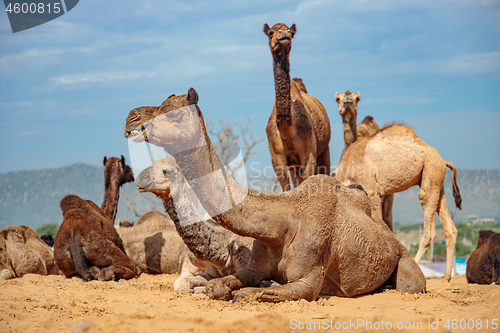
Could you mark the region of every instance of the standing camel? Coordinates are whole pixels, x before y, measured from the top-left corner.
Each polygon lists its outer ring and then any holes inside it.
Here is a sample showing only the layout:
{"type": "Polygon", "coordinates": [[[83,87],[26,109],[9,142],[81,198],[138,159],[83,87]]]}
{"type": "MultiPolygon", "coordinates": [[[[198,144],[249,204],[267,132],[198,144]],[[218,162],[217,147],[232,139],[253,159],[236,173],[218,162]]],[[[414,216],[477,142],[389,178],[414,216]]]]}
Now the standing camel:
{"type": "Polygon", "coordinates": [[[318,99],[308,94],[306,88],[301,79],[295,78],[290,81],[290,69],[289,56],[293,36],[297,31],[294,23],[289,29],[285,24],[277,23],[271,28],[265,23],[263,32],[269,37],[269,45],[272,54],[276,97],[274,105],[266,130],[273,167],[284,192],[290,189],[289,171],[295,188],[308,177],[317,174],[330,174],[330,164],[329,143],[331,134],[328,116],[324,107],[318,99]]]}
{"type": "MultiPolygon", "coordinates": [[[[366,117],[356,126],[357,118],[357,109],[360,96],[358,91],[355,95],[348,90],[342,94],[336,93],[335,99],[339,106],[339,113],[342,118],[345,147],[341,155],[348,149],[350,145],[356,141],[370,138],[379,132],[381,130],[371,115],[366,117]]],[[[393,230],[392,219],[392,209],[394,197],[393,193],[382,198],[382,213],[383,219],[390,229],[393,230]]]]}
{"type": "Polygon", "coordinates": [[[355,184],[362,184],[368,195],[371,205],[373,219],[382,221],[382,198],[388,195],[404,191],[413,186],[419,185],[421,189],[418,195],[424,210],[424,231],[415,260],[418,263],[435,237],[435,215],[437,211],[445,233],[447,253],[447,261],[445,279],[450,280],[457,233],[447,206],[443,185],[447,166],[452,170],[452,178],[453,192],[456,206],[461,210],[461,196],[456,180],[457,170],[453,164],[443,159],[435,148],[427,144],[417,136],[414,130],[404,125],[394,124],[385,127],[374,136],[367,140],[358,140],[351,144],[344,152],[338,167],[333,175],[344,185],[355,184]]]}
{"type": "MultiPolygon", "coordinates": [[[[239,235],[255,238],[248,266],[231,275],[208,281],[207,290],[214,298],[237,301],[269,301],[273,302],[304,299],[311,301],[316,299],[319,294],[349,297],[371,292],[387,283],[402,291],[412,293],[424,292],[426,281],[419,267],[385,224],[373,220],[370,216],[370,204],[364,191],[354,188],[345,187],[334,178],[326,175],[318,175],[307,178],[298,188],[280,193],[269,193],[252,190],[237,183],[226,171],[215,151],[208,136],[201,111],[198,106],[198,95],[192,87],[187,94],[179,96],[171,95],[159,108],[165,113],[153,119],[132,109],[127,117],[124,132],[126,137],[138,142],[145,140],[162,148],[175,159],[188,183],[209,215],[223,227],[239,235]],[[277,283],[265,288],[252,288],[265,280],[272,280],[277,283]]],[[[198,221],[190,219],[189,212],[182,212],[181,227],[190,227],[198,221]]],[[[175,179],[169,180],[169,187],[175,186],[175,179]]]]}

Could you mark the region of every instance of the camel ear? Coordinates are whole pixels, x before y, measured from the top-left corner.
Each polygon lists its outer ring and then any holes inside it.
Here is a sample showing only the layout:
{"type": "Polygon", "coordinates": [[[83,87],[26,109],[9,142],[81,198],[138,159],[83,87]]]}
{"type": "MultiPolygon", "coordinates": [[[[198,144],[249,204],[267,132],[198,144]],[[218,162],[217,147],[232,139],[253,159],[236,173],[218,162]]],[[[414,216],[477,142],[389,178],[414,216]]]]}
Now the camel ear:
{"type": "Polygon", "coordinates": [[[292,34],[292,36],[294,36],[296,32],[296,25],[295,23],[290,27],[290,31],[292,34]]]}
{"type": "Polygon", "coordinates": [[[263,31],[268,37],[269,35],[270,28],[267,23],[265,23],[263,29],[263,31]]]}
{"type": "Polygon", "coordinates": [[[340,94],[337,92],[336,91],[335,99],[338,104],[340,100],[340,94]]]}
{"type": "Polygon", "coordinates": [[[188,91],[188,99],[190,103],[190,105],[195,104],[199,103],[198,102],[199,97],[198,94],[195,89],[191,87],[188,91]]]}
{"type": "Polygon", "coordinates": [[[360,95],[358,91],[356,94],[356,99],[358,103],[360,100],[360,95]]]}
{"type": "Polygon", "coordinates": [[[103,165],[106,166],[107,161],[107,157],[105,156],[103,160],[103,165]]]}
{"type": "Polygon", "coordinates": [[[125,159],[123,155],[121,155],[121,162],[123,168],[125,165],[125,159]]]}

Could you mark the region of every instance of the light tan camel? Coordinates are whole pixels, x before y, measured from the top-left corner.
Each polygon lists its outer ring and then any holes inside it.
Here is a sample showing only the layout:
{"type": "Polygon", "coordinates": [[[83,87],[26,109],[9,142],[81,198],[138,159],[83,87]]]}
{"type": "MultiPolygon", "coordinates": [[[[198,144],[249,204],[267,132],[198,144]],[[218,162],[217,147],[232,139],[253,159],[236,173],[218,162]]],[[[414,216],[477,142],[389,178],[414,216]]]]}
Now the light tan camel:
{"type": "Polygon", "coordinates": [[[209,280],[235,273],[248,265],[254,239],[237,235],[215,223],[211,218],[205,218],[194,224],[182,226],[177,211],[188,212],[193,215],[198,214],[197,206],[190,194],[191,190],[184,178],[179,167],[173,157],[158,160],[151,166],[142,171],[138,177],[136,184],[141,192],[151,192],[161,199],[178,232],[188,247],[196,256],[198,260],[206,264],[206,271],[200,276],[181,276],[174,284],[174,290],[181,292],[193,292],[196,287],[204,287],[209,280]],[[174,186],[168,186],[171,182],[174,186]]]}
{"type": "Polygon", "coordinates": [[[24,226],[8,226],[0,231],[0,279],[8,279],[22,276],[29,273],[45,275],[52,274],[56,275],[59,274],[59,270],[55,263],[53,253],[50,247],[41,240],[34,229],[24,226]]]}
{"type": "Polygon", "coordinates": [[[457,232],[448,210],[443,185],[447,166],[452,170],[453,193],[457,207],[461,209],[461,197],[456,180],[457,170],[453,164],[443,159],[435,148],[428,145],[418,137],[414,130],[404,125],[394,124],[383,128],[379,133],[367,140],[357,140],[344,153],[334,175],[343,185],[356,184],[362,184],[370,199],[372,211],[372,216],[375,220],[382,221],[382,197],[402,191],[418,184],[421,188],[418,196],[424,210],[424,231],[415,260],[418,263],[435,237],[435,214],[438,213],[445,233],[447,252],[447,265],[444,279],[450,279],[457,232]]]}
{"type": "Polygon", "coordinates": [[[308,177],[317,174],[330,174],[330,164],[329,143],[331,134],[330,124],[326,110],[318,99],[308,94],[306,88],[301,79],[290,80],[290,71],[289,56],[293,36],[297,31],[294,23],[289,29],[285,24],[279,23],[270,28],[266,23],[264,27],[264,32],[269,38],[269,45],[273,58],[273,65],[276,97],[273,109],[266,128],[272,164],[283,191],[290,190],[288,169],[295,188],[308,177]]]}
{"type": "MultiPolygon", "coordinates": [[[[124,132],[126,137],[138,142],[145,139],[158,146],[174,157],[188,183],[209,215],[223,227],[239,235],[255,238],[248,266],[234,274],[221,278],[210,280],[207,285],[207,290],[214,298],[238,301],[257,301],[315,300],[319,294],[350,297],[374,291],[388,283],[399,290],[412,293],[425,291],[425,279],[419,267],[385,224],[371,219],[368,197],[362,190],[345,187],[332,177],[324,175],[309,176],[298,188],[282,193],[259,192],[243,187],[227,174],[209,139],[201,111],[197,106],[198,95],[192,87],[186,95],[171,96],[159,106],[160,114],[154,119],[133,109],[127,117],[124,132]],[[266,288],[252,288],[265,280],[272,280],[278,283],[266,288]]],[[[183,218],[185,228],[193,225],[189,219],[183,218]]]]}
{"type": "MultiPolygon", "coordinates": [[[[380,128],[371,115],[366,117],[356,126],[357,118],[357,112],[358,104],[360,100],[360,95],[358,91],[355,95],[348,90],[342,94],[336,93],[335,99],[339,106],[339,113],[342,118],[345,147],[342,153],[342,155],[351,144],[358,140],[362,140],[370,138],[379,132],[380,128]]],[[[382,214],[384,222],[393,230],[392,221],[392,209],[394,198],[394,194],[390,194],[382,198],[382,214]]]]}
{"type": "MultiPolygon", "coordinates": [[[[163,214],[155,211],[150,211],[141,216],[136,225],[128,228],[118,228],[117,231],[123,242],[125,250],[130,259],[140,267],[142,271],[151,274],[169,274],[180,273],[182,278],[188,278],[202,274],[205,269],[205,263],[197,259],[189,250],[177,232],[173,221],[163,214]]],[[[186,290],[174,284],[174,290],[178,292],[193,292],[193,288],[186,290]]]]}

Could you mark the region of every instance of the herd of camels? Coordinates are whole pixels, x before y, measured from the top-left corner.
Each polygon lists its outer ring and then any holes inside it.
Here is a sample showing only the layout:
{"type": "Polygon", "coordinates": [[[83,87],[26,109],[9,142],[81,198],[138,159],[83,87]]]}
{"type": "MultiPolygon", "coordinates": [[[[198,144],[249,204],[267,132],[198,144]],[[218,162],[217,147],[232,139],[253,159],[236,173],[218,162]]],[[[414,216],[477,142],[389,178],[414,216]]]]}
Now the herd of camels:
{"type": "MultiPolygon", "coordinates": [[[[357,124],[357,109],[361,94],[348,91],[335,95],[342,121],[345,144],[337,169],[331,175],[329,143],[331,132],[328,114],[319,100],[310,95],[301,79],[291,79],[289,57],[296,27],[279,23],[271,27],[264,25],[273,59],[276,98],[266,130],[273,167],[283,192],[277,193],[259,192],[242,186],[229,175],[212,146],[198,102],[198,93],[192,88],[184,95],[172,95],[159,106],[133,108],[126,119],[124,136],[136,142],[147,142],[162,148],[170,157],[159,159],[135,178],[124,158],[105,158],[105,195],[101,206],[74,195],[67,195],[60,204],[64,219],[54,239],[54,253],[26,227],[8,227],[0,232],[0,278],[5,279],[31,273],[77,276],[86,281],[101,280],[130,279],[140,274],[181,273],[173,288],[179,292],[205,292],[219,300],[274,302],[303,299],[311,301],[322,295],[349,297],[391,288],[410,293],[426,292],[426,281],[418,264],[435,236],[435,214],[439,215],[446,236],[447,258],[445,279],[450,280],[457,232],[447,207],[443,184],[447,167],[452,170],[453,193],[456,206],[461,209],[461,197],[456,181],[457,171],[454,165],[441,157],[437,150],[421,140],[413,129],[399,123],[380,128],[371,116],[357,124]],[[415,259],[392,233],[392,212],[393,194],[420,185],[419,197],[424,211],[424,232],[415,259]],[[121,185],[135,181],[140,192],[151,192],[162,201],[169,217],[154,211],[144,214],[136,224],[128,228],[114,226],[121,185]],[[201,218],[198,208],[198,200],[208,214],[201,218]],[[22,259],[17,253],[26,252],[22,259]]],[[[467,274],[469,282],[500,281],[500,268],[485,273],[467,274]]],[[[500,243],[491,233],[483,233],[479,244],[500,243]]],[[[484,253],[471,256],[480,265],[489,254],[483,249],[484,253]]]]}

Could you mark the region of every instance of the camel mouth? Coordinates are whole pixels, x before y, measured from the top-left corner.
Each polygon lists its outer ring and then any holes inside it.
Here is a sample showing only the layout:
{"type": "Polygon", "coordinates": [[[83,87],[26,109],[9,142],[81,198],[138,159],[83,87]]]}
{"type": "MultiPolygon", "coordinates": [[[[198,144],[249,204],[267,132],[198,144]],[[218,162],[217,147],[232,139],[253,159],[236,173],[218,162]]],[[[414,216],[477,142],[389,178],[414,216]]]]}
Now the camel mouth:
{"type": "Polygon", "coordinates": [[[278,39],[279,42],[286,42],[284,41],[288,42],[291,41],[291,38],[287,36],[285,36],[278,39]]]}
{"type": "Polygon", "coordinates": [[[128,137],[128,139],[131,139],[134,143],[148,142],[147,136],[145,130],[143,126],[142,128],[139,132],[139,130],[135,130],[127,131],[128,137]]]}

